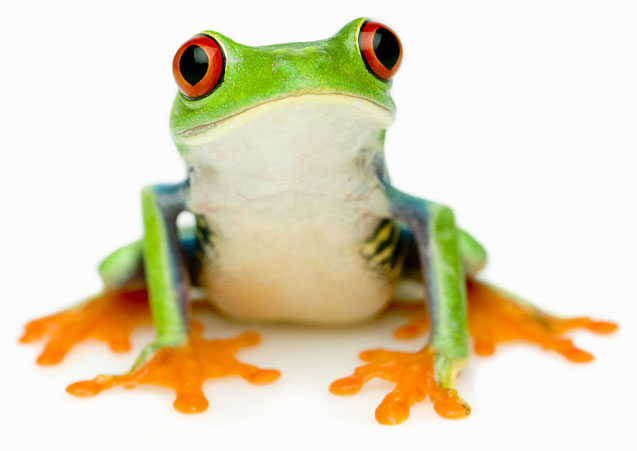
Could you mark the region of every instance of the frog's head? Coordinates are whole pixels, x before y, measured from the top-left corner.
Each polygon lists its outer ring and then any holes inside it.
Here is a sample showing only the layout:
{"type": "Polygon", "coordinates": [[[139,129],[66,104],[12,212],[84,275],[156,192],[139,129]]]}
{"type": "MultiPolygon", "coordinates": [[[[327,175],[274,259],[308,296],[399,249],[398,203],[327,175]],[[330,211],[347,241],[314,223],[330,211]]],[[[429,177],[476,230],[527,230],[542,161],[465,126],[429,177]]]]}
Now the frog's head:
{"type": "MultiPolygon", "coordinates": [[[[276,140],[281,135],[293,133],[303,127],[305,136],[309,137],[319,123],[348,129],[363,124],[366,131],[381,137],[384,129],[392,122],[395,107],[390,95],[391,79],[401,63],[402,50],[399,40],[390,29],[378,23],[361,18],[349,23],[334,36],[321,41],[253,47],[241,45],[214,31],[207,31],[193,37],[180,48],[174,58],[173,69],[179,90],[171,114],[171,130],[173,138],[183,156],[187,156],[193,148],[209,147],[220,140],[226,140],[247,124],[263,123],[258,129],[262,140],[276,140]]],[[[359,138],[362,130],[357,130],[359,138]]]]}

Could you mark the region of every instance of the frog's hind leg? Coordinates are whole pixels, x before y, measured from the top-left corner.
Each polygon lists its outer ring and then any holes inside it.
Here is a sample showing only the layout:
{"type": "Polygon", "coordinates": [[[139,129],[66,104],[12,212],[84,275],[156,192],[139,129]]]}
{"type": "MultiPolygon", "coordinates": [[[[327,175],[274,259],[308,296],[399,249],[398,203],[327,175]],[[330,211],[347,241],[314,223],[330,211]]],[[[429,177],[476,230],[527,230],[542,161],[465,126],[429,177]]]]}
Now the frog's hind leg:
{"type": "Polygon", "coordinates": [[[554,350],[572,362],[586,362],[594,359],[591,354],[579,348],[568,338],[563,335],[567,332],[576,329],[585,329],[598,334],[605,334],[614,331],[617,326],[611,322],[593,320],[588,317],[562,318],[545,312],[520,297],[488,284],[469,278],[467,282],[469,327],[473,340],[474,351],[479,355],[492,355],[498,344],[513,341],[525,341],[537,344],[547,350],[554,350]]]}
{"type": "MultiPolygon", "coordinates": [[[[478,355],[485,356],[493,354],[497,346],[507,342],[528,342],[533,343],[545,349],[554,351],[574,362],[586,362],[594,359],[591,354],[577,347],[564,333],[572,330],[583,329],[599,334],[613,333],[617,326],[610,322],[593,320],[588,317],[580,317],[568,318],[555,316],[544,311],[522,298],[497,287],[470,277],[467,282],[468,318],[469,330],[473,343],[474,352],[478,355]]],[[[424,333],[429,329],[429,319],[425,311],[407,306],[400,307],[409,317],[408,322],[395,330],[395,337],[401,339],[412,339],[424,333]]]]}
{"type": "Polygon", "coordinates": [[[61,312],[33,320],[26,325],[24,333],[20,340],[24,344],[45,338],[45,347],[37,359],[37,363],[44,365],[58,364],[74,346],[89,339],[95,339],[107,343],[113,352],[126,352],[131,348],[130,336],[137,326],[151,322],[144,279],[141,241],[137,241],[121,248],[109,255],[99,267],[99,272],[104,284],[103,291],[61,312]]]}
{"type": "MultiPolygon", "coordinates": [[[[575,346],[572,341],[564,336],[566,332],[576,329],[584,329],[600,334],[613,332],[617,325],[608,322],[591,320],[587,317],[563,318],[547,313],[520,297],[489,284],[477,280],[476,275],[486,264],[487,256],[485,250],[476,239],[462,229],[458,229],[458,241],[466,278],[468,326],[473,343],[474,352],[479,355],[491,355],[498,345],[505,342],[524,341],[534,343],[545,349],[556,351],[573,362],[586,362],[594,358],[591,354],[575,346]]],[[[419,336],[429,329],[429,319],[425,310],[403,307],[410,317],[409,321],[394,332],[395,338],[408,339],[419,336]]],[[[404,281],[411,282],[412,287],[422,285],[422,279],[417,269],[418,261],[408,257],[403,275],[404,281]]],[[[422,296],[424,290],[412,289],[412,293],[422,296]]],[[[410,249],[416,249],[415,243],[410,243],[410,249]]]]}
{"type": "MultiPolygon", "coordinates": [[[[24,344],[46,338],[44,349],[36,361],[42,365],[51,365],[59,363],[74,346],[89,339],[95,339],[107,343],[113,352],[127,352],[131,347],[130,338],[133,332],[138,326],[152,323],[145,280],[146,276],[143,258],[143,242],[141,239],[119,248],[107,256],[99,265],[98,271],[103,283],[103,291],[61,312],[33,320],[26,325],[24,333],[20,340],[24,344]]],[[[179,242],[192,280],[196,279],[195,274],[197,270],[197,239],[195,227],[183,227],[179,229],[179,242]]]]}

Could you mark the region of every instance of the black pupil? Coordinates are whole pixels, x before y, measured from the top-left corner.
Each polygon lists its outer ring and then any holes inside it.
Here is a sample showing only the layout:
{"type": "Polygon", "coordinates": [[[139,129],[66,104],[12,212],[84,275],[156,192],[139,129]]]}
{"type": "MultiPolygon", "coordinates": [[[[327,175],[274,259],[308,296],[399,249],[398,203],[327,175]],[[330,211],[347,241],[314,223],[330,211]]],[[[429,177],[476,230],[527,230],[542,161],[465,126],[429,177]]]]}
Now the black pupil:
{"type": "Polygon", "coordinates": [[[380,26],[375,32],[373,38],[373,47],[377,58],[386,68],[391,70],[394,67],[398,60],[400,55],[400,46],[397,39],[394,34],[387,29],[380,26]]]}
{"type": "Polygon", "coordinates": [[[205,75],[208,69],[209,61],[207,54],[199,45],[189,45],[183,53],[179,65],[181,74],[186,81],[192,86],[196,85],[205,75]]]}

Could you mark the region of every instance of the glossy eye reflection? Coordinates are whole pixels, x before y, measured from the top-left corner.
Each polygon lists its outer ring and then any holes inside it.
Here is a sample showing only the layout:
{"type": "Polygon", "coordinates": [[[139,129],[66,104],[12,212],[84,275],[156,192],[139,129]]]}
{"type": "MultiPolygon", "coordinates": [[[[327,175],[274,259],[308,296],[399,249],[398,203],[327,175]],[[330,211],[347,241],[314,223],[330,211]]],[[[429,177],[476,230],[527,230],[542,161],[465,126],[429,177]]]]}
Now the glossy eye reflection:
{"type": "Polygon", "coordinates": [[[400,41],[394,32],[386,26],[376,22],[367,21],[362,24],[359,36],[359,46],[364,61],[367,67],[374,75],[383,80],[388,80],[395,74],[399,67],[402,59],[402,47],[400,41]]]}
{"type": "Polygon", "coordinates": [[[225,63],[223,54],[219,45],[213,38],[205,34],[201,34],[194,37],[181,46],[173,59],[173,74],[180,90],[184,96],[192,100],[200,99],[210,94],[223,80],[223,76],[225,63]]]}

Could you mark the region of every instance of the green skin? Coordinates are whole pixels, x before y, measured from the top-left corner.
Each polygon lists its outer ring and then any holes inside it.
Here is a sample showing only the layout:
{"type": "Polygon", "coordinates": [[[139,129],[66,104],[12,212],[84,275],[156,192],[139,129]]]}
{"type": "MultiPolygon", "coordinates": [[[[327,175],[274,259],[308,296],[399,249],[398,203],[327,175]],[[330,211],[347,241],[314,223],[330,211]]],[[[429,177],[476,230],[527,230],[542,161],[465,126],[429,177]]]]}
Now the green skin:
{"type": "MultiPolygon", "coordinates": [[[[321,93],[341,94],[370,101],[393,112],[396,108],[389,94],[391,82],[381,80],[370,73],[361,56],[357,36],[364,19],[357,19],[348,24],[330,39],[315,42],[275,45],[255,48],[239,44],[216,32],[205,31],[220,44],[226,59],[224,81],[211,94],[199,100],[190,100],[179,92],[173,104],[170,122],[171,134],[183,158],[187,157],[189,150],[181,134],[185,131],[236,115],[265,102],[306,93],[321,93]]],[[[381,150],[375,157],[374,178],[379,181],[393,217],[411,230],[420,259],[428,307],[432,324],[432,333],[427,346],[435,352],[435,374],[441,386],[453,389],[457,372],[464,364],[468,355],[468,337],[465,277],[479,271],[486,263],[486,253],[480,244],[468,234],[456,227],[453,213],[448,207],[402,193],[390,185],[381,150]]],[[[166,346],[177,347],[188,341],[188,321],[184,308],[189,287],[188,258],[179,247],[192,238],[193,230],[178,231],[175,224],[178,213],[187,209],[185,200],[189,186],[187,182],[176,186],[159,185],[144,188],[142,198],[145,236],[142,240],[117,250],[101,264],[100,273],[107,288],[118,288],[138,276],[142,254],[152,313],[157,332],[156,340],[143,351],[136,364],[141,364],[155,351],[166,346]]],[[[384,131],[378,139],[384,140],[384,131]]]]}

